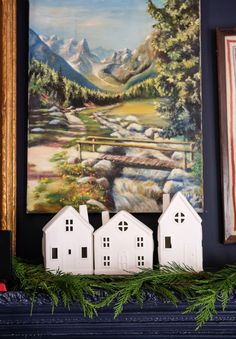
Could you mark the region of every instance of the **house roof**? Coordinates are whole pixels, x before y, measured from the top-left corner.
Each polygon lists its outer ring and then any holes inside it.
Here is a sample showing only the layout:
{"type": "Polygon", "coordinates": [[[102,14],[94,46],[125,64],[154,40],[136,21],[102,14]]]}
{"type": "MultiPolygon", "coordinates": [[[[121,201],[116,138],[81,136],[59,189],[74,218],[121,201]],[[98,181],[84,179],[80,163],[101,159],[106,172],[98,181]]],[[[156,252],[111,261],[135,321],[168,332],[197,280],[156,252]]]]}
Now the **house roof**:
{"type": "Polygon", "coordinates": [[[88,223],[72,206],[65,206],[43,227],[43,232],[45,232],[59,219],[65,214],[69,212],[69,213],[73,214],[73,215],[77,220],[85,225],[89,228],[92,233],[94,230],[94,229],[91,224],[88,223]]]}
{"type": "Polygon", "coordinates": [[[134,223],[140,228],[144,231],[150,234],[154,233],[153,232],[151,229],[136,218],[133,215],[126,211],[122,210],[123,211],[120,211],[111,218],[110,220],[95,231],[94,234],[98,233],[106,228],[111,226],[118,218],[119,222],[122,218],[125,221],[132,222],[134,223]]]}
{"type": "Polygon", "coordinates": [[[181,192],[177,192],[172,199],[169,205],[166,210],[162,214],[159,218],[158,221],[159,223],[163,222],[163,221],[170,211],[171,207],[174,204],[180,201],[189,211],[195,218],[200,224],[202,220],[202,219],[185,197],[181,192]]]}

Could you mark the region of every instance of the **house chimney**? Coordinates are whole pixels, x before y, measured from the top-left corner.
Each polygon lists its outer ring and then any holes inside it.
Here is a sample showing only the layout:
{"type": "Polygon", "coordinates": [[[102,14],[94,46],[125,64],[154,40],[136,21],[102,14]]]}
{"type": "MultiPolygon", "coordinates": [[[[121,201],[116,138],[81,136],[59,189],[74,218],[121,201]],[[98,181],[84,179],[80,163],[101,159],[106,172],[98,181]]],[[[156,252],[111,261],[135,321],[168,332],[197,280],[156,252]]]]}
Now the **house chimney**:
{"type": "Polygon", "coordinates": [[[109,220],[110,219],[109,212],[107,211],[102,211],[102,225],[106,224],[109,220]]]}
{"type": "Polygon", "coordinates": [[[80,205],[79,208],[79,212],[82,217],[88,222],[89,222],[87,207],[87,205],[80,205]]]}
{"type": "Polygon", "coordinates": [[[168,207],[170,203],[170,194],[163,194],[163,214],[165,212],[168,207]]]}

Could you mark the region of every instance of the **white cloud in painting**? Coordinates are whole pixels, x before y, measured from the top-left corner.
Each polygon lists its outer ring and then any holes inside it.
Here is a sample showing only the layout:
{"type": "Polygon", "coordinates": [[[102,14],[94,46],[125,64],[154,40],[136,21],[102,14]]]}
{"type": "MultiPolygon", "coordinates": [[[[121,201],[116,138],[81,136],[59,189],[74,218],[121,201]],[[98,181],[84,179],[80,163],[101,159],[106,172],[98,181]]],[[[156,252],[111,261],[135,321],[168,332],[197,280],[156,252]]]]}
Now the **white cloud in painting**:
{"type": "Polygon", "coordinates": [[[110,20],[105,20],[102,18],[93,18],[88,20],[82,21],[79,24],[78,22],[78,27],[89,27],[93,28],[104,27],[108,27],[114,24],[114,22],[110,20]]]}

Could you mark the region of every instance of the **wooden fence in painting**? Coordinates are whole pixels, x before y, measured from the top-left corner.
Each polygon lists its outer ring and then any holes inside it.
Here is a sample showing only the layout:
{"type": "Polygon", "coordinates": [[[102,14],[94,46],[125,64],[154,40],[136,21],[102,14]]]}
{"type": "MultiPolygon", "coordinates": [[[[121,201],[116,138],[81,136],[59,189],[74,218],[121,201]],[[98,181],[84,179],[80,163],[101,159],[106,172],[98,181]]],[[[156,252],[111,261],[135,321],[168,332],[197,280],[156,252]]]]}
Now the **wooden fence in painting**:
{"type": "Polygon", "coordinates": [[[182,141],[158,140],[146,140],[142,139],[122,138],[103,137],[97,136],[89,136],[84,140],[78,140],[77,143],[78,154],[80,159],[82,159],[82,145],[91,145],[92,147],[91,152],[97,152],[96,146],[108,146],[130,148],[135,148],[155,150],[162,152],[175,152],[175,151],[184,153],[184,164],[180,166],[180,162],[171,159],[167,160],[148,158],[143,159],[137,157],[121,155],[103,154],[101,158],[108,160],[118,163],[126,167],[127,166],[150,168],[161,168],[165,169],[167,168],[171,169],[184,167],[186,170],[188,166],[188,160],[193,163],[194,159],[194,143],[190,142],[182,141]],[[175,145],[179,145],[179,147],[172,147],[175,145]],[[190,154],[188,159],[187,154],[190,154]]]}

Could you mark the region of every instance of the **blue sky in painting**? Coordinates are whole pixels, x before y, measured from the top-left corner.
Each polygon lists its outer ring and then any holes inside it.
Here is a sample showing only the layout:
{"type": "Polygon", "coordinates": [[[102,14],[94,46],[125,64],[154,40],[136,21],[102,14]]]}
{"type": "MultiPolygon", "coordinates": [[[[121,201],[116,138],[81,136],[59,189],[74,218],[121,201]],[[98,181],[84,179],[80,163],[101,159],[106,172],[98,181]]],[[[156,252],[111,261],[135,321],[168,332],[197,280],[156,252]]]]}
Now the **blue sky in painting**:
{"type": "MultiPolygon", "coordinates": [[[[39,34],[43,34],[48,36],[55,34],[62,38],[74,38],[78,40],[86,38],[92,48],[100,46],[107,48],[120,49],[126,47],[133,49],[138,46],[151,31],[154,21],[146,11],[147,0],[30,0],[30,27],[39,34]]],[[[164,0],[155,0],[153,1],[157,6],[162,6],[164,0]]]]}

